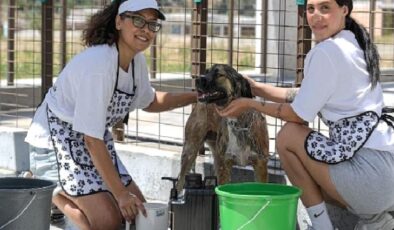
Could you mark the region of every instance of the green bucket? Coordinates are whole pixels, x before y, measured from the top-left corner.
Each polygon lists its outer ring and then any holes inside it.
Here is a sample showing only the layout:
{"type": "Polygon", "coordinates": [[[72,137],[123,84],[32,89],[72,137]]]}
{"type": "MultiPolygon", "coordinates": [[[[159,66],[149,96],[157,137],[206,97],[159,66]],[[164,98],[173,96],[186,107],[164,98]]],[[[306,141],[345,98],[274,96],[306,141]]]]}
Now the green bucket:
{"type": "Polygon", "coordinates": [[[301,194],[301,190],[297,187],[278,184],[262,183],[238,183],[236,184],[227,184],[216,187],[215,191],[218,196],[219,202],[220,222],[221,230],[292,230],[296,229],[296,223],[298,199],[301,194]]]}

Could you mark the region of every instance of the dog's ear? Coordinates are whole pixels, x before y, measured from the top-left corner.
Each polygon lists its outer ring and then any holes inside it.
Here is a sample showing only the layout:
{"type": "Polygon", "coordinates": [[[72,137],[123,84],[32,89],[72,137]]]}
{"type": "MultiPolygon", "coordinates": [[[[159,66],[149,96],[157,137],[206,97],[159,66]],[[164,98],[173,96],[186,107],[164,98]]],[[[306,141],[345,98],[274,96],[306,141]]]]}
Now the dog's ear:
{"type": "Polygon", "coordinates": [[[228,73],[233,77],[231,78],[235,88],[236,89],[240,90],[240,96],[245,97],[252,98],[253,96],[251,92],[251,90],[249,82],[239,73],[233,67],[226,65],[224,65],[224,68],[226,71],[228,73]]]}
{"type": "Polygon", "coordinates": [[[218,64],[215,64],[213,65],[209,68],[206,69],[204,75],[208,75],[207,74],[215,69],[217,69],[218,64]]]}
{"type": "Polygon", "coordinates": [[[251,88],[249,83],[242,75],[238,73],[238,75],[242,78],[240,82],[241,82],[241,91],[242,97],[244,97],[253,98],[252,91],[251,93],[251,88]]]}

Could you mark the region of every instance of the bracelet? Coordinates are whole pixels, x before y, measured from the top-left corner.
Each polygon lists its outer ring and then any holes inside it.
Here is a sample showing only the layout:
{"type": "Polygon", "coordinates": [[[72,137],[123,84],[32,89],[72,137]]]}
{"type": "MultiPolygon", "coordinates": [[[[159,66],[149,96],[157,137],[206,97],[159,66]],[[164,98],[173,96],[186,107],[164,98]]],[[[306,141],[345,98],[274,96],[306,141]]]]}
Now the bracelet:
{"type": "Polygon", "coordinates": [[[277,112],[276,117],[280,119],[282,119],[281,115],[281,111],[282,109],[283,103],[280,103],[278,107],[277,108],[277,112]]]}

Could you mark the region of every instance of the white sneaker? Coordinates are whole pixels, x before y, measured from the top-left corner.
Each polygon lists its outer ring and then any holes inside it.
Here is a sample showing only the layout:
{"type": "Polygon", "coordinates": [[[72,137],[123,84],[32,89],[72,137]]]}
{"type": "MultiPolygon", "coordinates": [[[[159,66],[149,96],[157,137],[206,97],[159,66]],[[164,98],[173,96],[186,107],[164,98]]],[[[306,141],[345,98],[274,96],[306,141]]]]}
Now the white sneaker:
{"type": "Polygon", "coordinates": [[[354,229],[355,230],[394,230],[394,219],[389,213],[385,212],[384,213],[377,215],[374,217],[370,219],[361,219],[357,224],[354,229]]]}
{"type": "Polygon", "coordinates": [[[51,213],[50,217],[51,219],[51,223],[60,223],[65,221],[65,215],[59,210],[57,206],[52,203],[51,206],[51,213]]]}
{"type": "Polygon", "coordinates": [[[24,171],[20,172],[20,175],[19,173],[18,177],[25,178],[34,178],[33,174],[30,170],[28,171],[24,171]]]}

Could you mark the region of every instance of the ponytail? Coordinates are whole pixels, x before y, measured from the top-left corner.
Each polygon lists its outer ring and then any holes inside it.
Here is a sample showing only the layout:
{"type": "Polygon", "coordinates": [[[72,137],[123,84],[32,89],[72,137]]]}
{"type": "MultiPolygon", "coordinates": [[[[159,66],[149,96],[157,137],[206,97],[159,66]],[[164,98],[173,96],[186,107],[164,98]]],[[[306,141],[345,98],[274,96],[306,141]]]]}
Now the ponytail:
{"type": "Polygon", "coordinates": [[[367,67],[367,70],[369,73],[370,80],[373,88],[376,86],[380,79],[379,55],[377,48],[372,41],[368,32],[366,28],[356,22],[353,18],[348,15],[346,18],[346,29],[352,31],[355,35],[357,41],[361,49],[364,51],[364,55],[367,67]]]}
{"type": "Polygon", "coordinates": [[[82,38],[84,45],[89,46],[104,44],[112,45],[117,42],[119,37],[119,33],[117,29],[115,24],[119,6],[123,0],[113,0],[112,3],[102,10],[93,15],[88,22],[87,27],[83,31],[82,38]]]}

